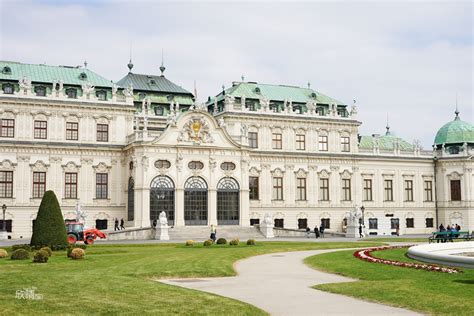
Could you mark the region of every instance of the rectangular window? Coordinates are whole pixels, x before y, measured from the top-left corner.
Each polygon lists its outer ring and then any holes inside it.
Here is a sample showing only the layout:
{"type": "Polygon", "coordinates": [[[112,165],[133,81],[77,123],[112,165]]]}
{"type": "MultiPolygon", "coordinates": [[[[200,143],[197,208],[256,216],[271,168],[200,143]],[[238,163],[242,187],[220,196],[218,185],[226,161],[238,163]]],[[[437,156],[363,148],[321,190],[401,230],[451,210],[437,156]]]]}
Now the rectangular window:
{"type": "Polygon", "coordinates": [[[397,229],[398,226],[399,228],[399,219],[397,218],[392,218],[391,221],[391,229],[397,229]]]}
{"type": "Polygon", "coordinates": [[[42,198],[46,189],[46,173],[44,172],[33,172],[33,198],[42,198]]]}
{"type": "Polygon", "coordinates": [[[274,227],[280,228],[284,228],[284,219],[274,219],[274,227]]]}
{"type": "Polygon", "coordinates": [[[376,218],[369,218],[369,229],[378,229],[378,219],[376,218]]]}
{"type": "Polygon", "coordinates": [[[249,177],[249,196],[250,200],[258,200],[259,198],[259,178],[257,177],[249,177]]]}
{"type": "Polygon", "coordinates": [[[96,199],[107,199],[108,197],[108,174],[106,173],[97,173],[96,176],[96,199]]]}
{"type": "Polygon", "coordinates": [[[451,201],[461,201],[461,181],[459,180],[452,180],[450,181],[451,195],[451,201]]]}
{"type": "Polygon", "coordinates": [[[344,136],[345,137],[341,137],[341,151],[344,152],[350,152],[350,137],[344,136]]]}
{"type": "Polygon", "coordinates": [[[13,171],[0,171],[0,198],[12,198],[13,196],[13,171]]]}
{"type": "Polygon", "coordinates": [[[384,200],[387,201],[393,201],[393,180],[384,180],[384,200]]]}
{"type": "Polygon", "coordinates": [[[305,201],[306,199],[306,178],[297,178],[297,200],[301,201],[305,201]]]}
{"type": "Polygon", "coordinates": [[[319,143],[318,145],[319,151],[328,151],[328,136],[319,136],[319,143]]]}
{"type": "Polygon", "coordinates": [[[275,149],[282,149],[282,134],[278,133],[273,133],[272,136],[272,148],[275,149]]]}
{"type": "Polygon", "coordinates": [[[405,201],[413,201],[413,180],[405,180],[405,201]]]}
{"type": "Polygon", "coordinates": [[[342,197],[343,201],[351,201],[351,180],[349,179],[342,179],[342,197]]]}
{"type": "Polygon", "coordinates": [[[276,200],[283,200],[283,178],[281,177],[273,177],[273,199],[276,200]]]}
{"type": "Polygon", "coordinates": [[[97,124],[97,141],[102,142],[108,142],[108,128],[109,128],[108,124],[97,124]]]}
{"type": "Polygon", "coordinates": [[[249,132],[248,135],[249,142],[249,146],[252,148],[258,148],[258,133],[256,132],[249,132]]]}
{"type": "Polygon", "coordinates": [[[66,122],[66,140],[78,140],[78,123],[72,122],[66,122]]]}
{"type": "Polygon", "coordinates": [[[327,178],[323,178],[321,179],[320,180],[320,200],[323,201],[329,201],[329,179],[327,178]]]}
{"type": "Polygon", "coordinates": [[[46,139],[47,137],[47,121],[43,121],[35,120],[34,123],[34,138],[37,139],[46,139]]]}
{"type": "Polygon", "coordinates": [[[13,138],[14,136],[14,127],[15,123],[14,119],[1,119],[0,133],[0,137],[4,137],[13,138]]]}
{"type": "Polygon", "coordinates": [[[414,228],[414,219],[412,218],[406,218],[406,228],[414,228]]]}
{"type": "Polygon", "coordinates": [[[260,223],[260,219],[250,219],[250,225],[252,226],[261,224],[260,223]]]}
{"type": "Polygon", "coordinates": [[[373,201],[372,190],[372,179],[365,179],[363,180],[364,186],[364,201],[373,201]]]}
{"type": "Polygon", "coordinates": [[[424,187],[425,197],[424,197],[426,202],[431,202],[433,201],[432,186],[432,181],[424,181],[424,187]]]}
{"type": "Polygon", "coordinates": [[[296,137],[296,149],[299,150],[305,150],[305,135],[303,134],[297,134],[296,137]]]}
{"type": "Polygon", "coordinates": [[[76,199],[77,197],[77,173],[65,173],[65,199],[76,199]]]}
{"type": "Polygon", "coordinates": [[[325,229],[330,229],[330,219],[328,218],[322,218],[321,220],[321,224],[324,228],[325,229]]]}
{"type": "Polygon", "coordinates": [[[433,218],[426,218],[425,220],[426,228],[432,228],[434,227],[434,223],[433,218]]]}

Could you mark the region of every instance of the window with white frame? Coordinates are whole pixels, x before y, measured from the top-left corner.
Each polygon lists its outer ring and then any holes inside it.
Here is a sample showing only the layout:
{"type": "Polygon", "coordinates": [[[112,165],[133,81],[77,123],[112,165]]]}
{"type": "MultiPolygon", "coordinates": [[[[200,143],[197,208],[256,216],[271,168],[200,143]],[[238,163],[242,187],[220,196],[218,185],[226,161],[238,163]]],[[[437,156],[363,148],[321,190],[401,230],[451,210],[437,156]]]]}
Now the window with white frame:
{"type": "Polygon", "coordinates": [[[405,201],[410,201],[408,202],[414,201],[413,194],[413,180],[405,180],[405,201]]]}
{"type": "Polygon", "coordinates": [[[318,147],[319,151],[328,151],[328,136],[324,135],[320,135],[318,138],[318,147]]]}
{"type": "Polygon", "coordinates": [[[280,133],[273,133],[272,136],[272,148],[275,149],[282,149],[282,134],[280,133]]]}
{"type": "Polygon", "coordinates": [[[305,135],[301,133],[297,134],[296,135],[296,150],[305,150],[305,135]]]}
{"type": "Polygon", "coordinates": [[[348,136],[342,136],[341,139],[341,151],[344,152],[350,152],[350,137],[348,136]]]}
{"type": "Polygon", "coordinates": [[[329,178],[320,178],[319,182],[320,184],[320,200],[323,201],[329,201],[329,178]]]}
{"type": "Polygon", "coordinates": [[[384,180],[384,201],[393,201],[393,180],[391,179],[388,179],[384,180]]]}
{"type": "Polygon", "coordinates": [[[373,201],[373,197],[372,192],[373,194],[372,187],[372,179],[364,179],[363,182],[363,200],[366,201],[373,201]]]}
{"type": "Polygon", "coordinates": [[[424,181],[424,200],[427,202],[432,202],[433,200],[433,195],[432,184],[433,184],[431,180],[428,180],[424,181]]]}
{"type": "Polygon", "coordinates": [[[296,199],[299,201],[305,201],[306,199],[306,178],[299,177],[296,179],[297,185],[296,195],[297,193],[296,199]]]}
{"type": "Polygon", "coordinates": [[[273,199],[276,200],[283,200],[283,177],[273,177],[272,181],[273,183],[273,199]]]}
{"type": "Polygon", "coordinates": [[[345,201],[351,201],[351,179],[342,179],[342,200],[345,201]]]}

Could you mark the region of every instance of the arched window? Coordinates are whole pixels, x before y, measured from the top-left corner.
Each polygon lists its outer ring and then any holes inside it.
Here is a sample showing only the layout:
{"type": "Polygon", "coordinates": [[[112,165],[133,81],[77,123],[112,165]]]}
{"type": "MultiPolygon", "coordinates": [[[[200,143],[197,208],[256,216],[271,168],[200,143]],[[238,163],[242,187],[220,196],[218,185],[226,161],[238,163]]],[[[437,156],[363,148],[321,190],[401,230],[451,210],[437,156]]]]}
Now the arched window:
{"type": "Polygon", "coordinates": [[[46,96],[46,87],[42,86],[36,86],[35,89],[36,96],[46,96]]]}
{"type": "Polygon", "coordinates": [[[218,183],[217,188],[217,215],[218,225],[239,225],[239,209],[240,202],[239,185],[235,179],[228,177],[226,177],[221,179],[218,183]]]}
{"type": "Polygon", "coordinates": [[[100,90],[96,92],[96,95],[99,101],[106,101],[107,99],[107,92],[104,90],[100,90]]]}
{"type": "Polygon", "coordinates": [[[134,219],[134,181],[132,177],[129,178],[128,187],[128,207],[127,214],[128,221],[133,221],[134,219]]]}
{"type": "Polygon", "coordinates": [[[184,188],[185,188],[184,195],[184,207],[185,225],[207,225],[208,215],[208,187],[206,182],[203,178],[199,177],[189,177],[185,183],[184,188]]]}
{"type": "Polygon", "coordinates": [[[170,225],[174,225],[175,211],[175,187],[174,183],[172,179],[166,176],[158,176],[153,179],[151,183],[150,194],[150,221],[159,220],[159,214],[163,211],[166,213],[169,226],[170,225]]]}
{"type": "Polygon", "coordinates": [[[73,88],[69,88],[65,90],[67,97],[72,99],[76,99],[77,97],[77,89],[73,88]]]}
{"type": "Polygon", "coordinates": [[[3,87],[3,93],[6,94],[13,94],[14,92],[14,88],[12,84],[8,83],[7,84],[3,84],[2,89],[3,87]]]}

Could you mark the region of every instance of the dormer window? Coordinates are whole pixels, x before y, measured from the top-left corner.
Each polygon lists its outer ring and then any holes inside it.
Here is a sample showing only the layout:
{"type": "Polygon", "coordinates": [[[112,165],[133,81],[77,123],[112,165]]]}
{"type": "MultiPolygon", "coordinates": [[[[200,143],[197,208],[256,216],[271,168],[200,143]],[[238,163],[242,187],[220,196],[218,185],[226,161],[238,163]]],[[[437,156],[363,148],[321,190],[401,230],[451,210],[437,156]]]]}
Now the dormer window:
{"type": "Polygon", "coordinates": [[[74,88],[69,88],[65,90],[67,97],[72,99],[76,99],[77,97],[77,90],[74,88]]]}
{"type": "Polygon", "coordinates": [[[46,96],[46,87],[42,86],[36,86],[35,89],[36,96],[46,96]]]}
{"type": "Polygon", "coordinates": [[[278,104],[272,103],[270,105],[270,110],[275,113],[278,113],[279,111],[279,109],[278,104]]]}
{"type": "Polygon", "coordinates": [[[139,96],[138,94],[140,100],[142,100],[146,97],[146,93],[142,92],[140,94],[139,92],[139,96]]]}
{"type": "Polygon", "coordinates": [[[159,106],[155,107],[155,115],[159,116],[163,116],[164,114],[164,110],[163,106],[159,106]]]}
{"type": "Polygon", "coordinates": [[[83,72],[79,75],[79,79],[82,80],[86,80],[87,78],[87,74],[84,72],[83,72]]]}
{"type": "Polygon", "coordinates": [[[11,75],[12,73],[11,68],[8,66],[4,66],[2,70],[2,73],[6,75],[11,75]]]}
{"type": "Polygon", "coordinates": [[[324,114],[324,108],[322,107],[318,107],[316,111],[317,111],[318,115],[323,116],[324,114]]]}
{"type": "Polygon", "coordinates": [[[156,85],[156,81],[154,79],[150,79],[149,83],[152,85],[156,85]]]}
{"type": "Polygon", "coordinates": [[[459,146],[451,146],[453,147],[449,147],[449,153],[452,154],[459,154],[460,151],[459,146]]]}
{"type": "Polygon", "coordinates": [[[294,112],[298,114],[302,114],[302,107],[299,105],[295,105],[294,107],[293,105],[294,112]]]}
{"type": "Polygon", "coordinates": [[[260,88],[258,87],[256,87],[254,91],[256,92],[254,93],[260,94],[261,92],[260,88]]]}
{"type": "Polygon", "coordinates": [[[312,93],[311,94],[311,98],[316,99],[317,97],[316,93],[314,92],[312,93]]]}
{"type": "Polygon", "coordinates": [[[6,94],[13,94],[14,92],[14,88],[12,84],[6,83],[8,84],[3,84],[2,89],[3,89],[3,93],[6,94]]]}
{"type": "Polygon", "coordinates": [[[100,90],[96,92],[96,97],[97,97],[99,101],[106,101],[107,99],[107,92],[104,90],[100,90]]]}

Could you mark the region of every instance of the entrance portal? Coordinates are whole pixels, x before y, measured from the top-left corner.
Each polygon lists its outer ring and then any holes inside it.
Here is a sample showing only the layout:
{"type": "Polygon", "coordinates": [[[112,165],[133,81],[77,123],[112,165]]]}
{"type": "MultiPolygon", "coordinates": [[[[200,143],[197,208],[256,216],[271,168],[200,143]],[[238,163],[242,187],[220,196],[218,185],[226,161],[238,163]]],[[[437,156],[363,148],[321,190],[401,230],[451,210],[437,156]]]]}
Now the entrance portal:
{"type": "Polygon", "coordinates": [[[173,226],[174,224],[175,202],[175,189],[173,181],[169,177],[165,176],[156,176],[152,181],[150,189],[150,218],[151,222],[159,220],[159,214],[163,211],[165,212],[168,220],[168,225],[173,226]]]}
{"type": "Polygon", "coordinates": [[[239,186],[236,180],[229,177],[227,177],[220,180],[217,186],[217,217],[218,225],[239,225],[239,203],[240,199],[239,192],[239,186]]]}
{"type": "Polygon", "coordinates": [[[185,225],[208,225],[208,188],[207,184],[203,178],[194,176],[196,177],[189,177],[184,186],[184,213],[185,225]]]}

